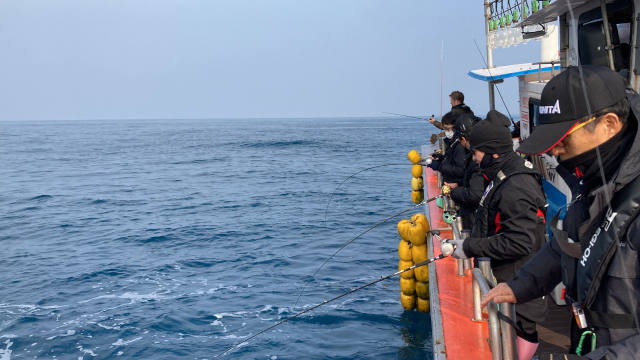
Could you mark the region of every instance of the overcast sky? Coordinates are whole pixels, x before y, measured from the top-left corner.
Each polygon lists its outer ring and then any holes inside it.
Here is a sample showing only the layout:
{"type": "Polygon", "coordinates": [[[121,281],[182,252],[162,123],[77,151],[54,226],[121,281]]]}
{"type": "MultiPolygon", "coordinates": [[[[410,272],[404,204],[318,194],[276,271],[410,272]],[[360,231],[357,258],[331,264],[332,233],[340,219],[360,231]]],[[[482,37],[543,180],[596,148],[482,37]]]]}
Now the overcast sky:
{"type": "MultiPolygon", "coordinates": [[[[104,0],[0,0],[0,120],[154,119],[320,117],[377,116],[376,112],[383,111],[420,115],[440,114],[440,46],[444,39],[444,107],[448,106],[448,92],[459,90],[465,93],[467,104],[479,114],[488,111],[487,84],[466,75],[471,70],[485,66],[472,40],[472,33],[485,54],[482,0],[401,0],[104,0]]],[[[532,41],[526,45],[494,51],[495,65],[540,61],[540,43],[532,41]]],[[[511,114],[518,115],[517,79],[511,79],[500,86],[511,114]]]]}

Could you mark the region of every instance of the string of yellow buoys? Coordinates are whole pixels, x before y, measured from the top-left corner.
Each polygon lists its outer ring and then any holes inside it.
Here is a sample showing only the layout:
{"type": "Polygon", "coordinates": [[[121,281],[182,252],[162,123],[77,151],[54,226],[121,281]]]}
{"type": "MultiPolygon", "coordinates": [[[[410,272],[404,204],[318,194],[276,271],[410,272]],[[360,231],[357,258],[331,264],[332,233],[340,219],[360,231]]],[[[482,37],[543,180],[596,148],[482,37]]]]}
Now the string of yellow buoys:
{"type": "Polygon", "coordinates": [[[421,203],[424,199],[424,192],[423,188],[424,186],[423,169],[423,165],[419,164],[422,160],[421,155],[415,150],[411,150],[408,154],[409,160],[414,164],[412,167],[412,173],[413,177],[411,181],[411,185],[413,190],[412,195],[412,201],[415,203],[421,203]]]}
{"type": "MultiPolygon", "coordinates": [[[[400,259],[399,264],[399,270],[407,269],[416,264],[428,259],[428,252],[426,242],[427,235],[430,230],[429,222],[424,214],[419,213],[412,216],[411,219],[404,219],[399,222],[397,226],[399,234],[402,239],[399,244],[398,251],[400,259]]],[[[401,295],[401,303],[404,309],[410,311],[416,309],[420,312],[430,312],[429,287],[429,276],[428,267],[421,267],[413,270],[402,273],[400,281],[401,295]]]]}

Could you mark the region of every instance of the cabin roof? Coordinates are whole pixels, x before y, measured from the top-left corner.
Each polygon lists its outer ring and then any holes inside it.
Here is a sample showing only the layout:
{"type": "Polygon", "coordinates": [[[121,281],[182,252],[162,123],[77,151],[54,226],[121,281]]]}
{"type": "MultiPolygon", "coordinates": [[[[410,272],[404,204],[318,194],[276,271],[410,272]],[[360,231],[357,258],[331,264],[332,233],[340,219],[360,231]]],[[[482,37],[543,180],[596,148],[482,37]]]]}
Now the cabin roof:
{"type": "MultiPolygon", "coordinates": [[[[485,68],[477,70],[473,70],[468,73],[468,75],[476,79],[487,81],[503,79],[523,75],[538,73],[539,69],[539,65],[532,63],[525,63],[523,64],[516,64],[491,68],[493,69],[489,70],[485,68]]],[[[551,71],[551,64],[541,64],[541,72],[546,72],[551,71]]],[[[560,71],[561,67],[560,64],[554,64],[554,71],[560,71]]]]}

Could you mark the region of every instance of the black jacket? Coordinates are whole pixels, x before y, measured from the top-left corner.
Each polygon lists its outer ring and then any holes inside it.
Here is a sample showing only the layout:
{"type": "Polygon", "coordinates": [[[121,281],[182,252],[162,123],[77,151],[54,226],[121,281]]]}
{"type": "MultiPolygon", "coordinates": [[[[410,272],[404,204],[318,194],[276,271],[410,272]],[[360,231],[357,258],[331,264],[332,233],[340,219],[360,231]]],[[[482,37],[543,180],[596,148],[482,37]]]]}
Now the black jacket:
{"type": "MultiPolygon", "coordinates": [[[[492,179],[491,188],[487,187],[477,211],[471,237],[464,241],[463,248],[466,255],[472,257],[490,257],[494,275],[499,283],[511,280],[519,269],[544,245],[546,238],[546,228],[544,216],[546,201],[539,178],[539,174],[533,169],[533,165],[512,152],[504,156],[502,161],[489,167],[483,171],[488,178],[492,179]],[[506,176],[503,181],[499,180],[501,176],[506,176]]],[[[516,312],[533,321],[542,321],[547,311],[546,300],[539,298],[517,306],[516,312]]]]}
{"type": "Polygon", "coordinates": [[[465,104],[463,103],[452,107],[451,112],[456,112],[462,114],[474,114],[473,111],[465,104]]]}
{"type": "Polygon", "coordinates": [[[462,183],[464,175],[466,150],[459,140],[455,139],[448,148],[442,161],[439,166],[438,170],[442,173],[444,181],[450,183],[462,183]]]}
{"type": "MultiPolygon", "coordinates": [[[[620,241],[603,281],[596,294],[596,299],[592,307],[595,311],[618,314],[631,314],[640,307],[640,266],[638,254],[640,247],[640,217],[636,217],[629,225],[626,231],[618,234],[620,241]]],[[[519,302],[525,302],[531,299],[548,294],[561,281],[565,284],[568,297],[576,299],[576,272],[578,260],[562,251],[556,239],[552,238],[532,259],[519,270],[516,277],[508,282],[519,302]]],[[[580,242],[583,250],[588,247],[591,236],[584,230],[603,220],[600,215],[608,208],[607,198],[613,198],[615,194],[640,175],[640,131],[637,130],[633,144],[619,167],[619,172],[604,186],[597,188],[570,205],[563,221],[563,229],[567,231],[570,238],[580,242]]],[[[595,327],[597,338],[597,349],[586,356],[592,359],[640,359],[640,329],[614,329],[595,327]]],[[[636,121],[640,116],[640,95],[629,93],[627,97],[631,106],[630,121],[636,121]]],[[[574,349],[581,332],[572,318],[572,349],[574,349]]],[[[574,199],[578,197],[578,188],[573,186],[574,199]]],[[[568,177],[567,183],[571,185],[577,183],[568,177]]]]}
{"type": "Polygon", "coordinates": [[[463,218],[463,225],[465,229],[471,229],[475,218],[475,212],[488,182],[484,177],[478,165],[472,158],[472,154],[467,150],[468,154],[466,156],[464,174],[462,183],[458,183],[459,186],[453,189],[450,194],[451,198],[459,208],[457,214],[463,218]]]}

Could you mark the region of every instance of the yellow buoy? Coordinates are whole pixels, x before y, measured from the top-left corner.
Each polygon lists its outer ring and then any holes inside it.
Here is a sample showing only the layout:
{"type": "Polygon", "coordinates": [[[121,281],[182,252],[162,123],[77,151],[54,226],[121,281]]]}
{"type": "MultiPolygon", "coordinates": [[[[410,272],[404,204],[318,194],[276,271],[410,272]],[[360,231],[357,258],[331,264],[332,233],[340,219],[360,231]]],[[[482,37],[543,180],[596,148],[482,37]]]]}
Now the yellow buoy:
{"type": "MultiPolygon", "coordinates": [[[[409,268],[414,265],[413,261],[410,261],[400,260],[398,268],[399,271],[402,270],[409,268]]],[[[410,278],[414,278],[414,270],[416,269],[411,269],[413,270],[410,270],[400,274],[402,278],[406,278],[406,279],[410,278]]]]}
{"type": "Polygon", "coordinates": [[[412,255],[411,244],[405,240],[401,240],[400,245],[399,243],[398,251],[400,259],[407,261],[411,261],[412,259],[412,255]]]}
{"type": "Polygon", "coordinates": [[[428,313],[430,310],[430,300],[426,299],[422,299],[418,297],[417,296],[416,306],[418,311],[424,313],[428,313]]]}
{"type": "Polygon", "coordinates": [[[423,227],[422,224],[414,222],[410,222],[407,233],[407,238],[406,240],[410,241],[414,245],[421,245],[425,244],[426,240],[426,232],[423,227]]]}
{"type": "Polygon", "coordinates": [[[422,213],[417,213],[411,217],[411,221],[422,224],[422,225],[426,232],[428,232],[430,231],[430,227],[429,222],[425,215],[422,213]]]}
{"type": "Polygon", "coordinates": [[[408,295],[412,295],[416,294],[416,282],[415,278],[406,279],[404,278],[400,278],[400,286],[402,293],[408,295]]]}
{"type": "Polygon", "coordinates": [[[408,159],[414,164],[416,164],[421,161],[421,155],[415,150],[411,150],[408,154],[408,159]]]}
{"type": "Polygon", "coordinates": [[[409,226],[411,223],[411,221],[407,219],[404,219],[399,222],[397,226],[398,232],[402,239],[405,240],[409,241],[408,238],[408,232],[409,226]]]}
{"type": "Polygon", "coordinates": [[[412,251],[412,260],[416,263],[424,261],[428,259],[428,252],[426,244],[418,245],[413,244],[411,251],[412,251]]]}
{"type": "Polygon", "coordinates": [[[422,176],[423,174],[423,169],[422,165],[413,165],[412,168],[412,175],[417,178],[422,176]]]}
{"type": "Polygon", "coordinates": [[[423,177],[413,177],[411,181],[411,185],[413,190],[416,191],[423,189],[424,185],[423,177]]]}
{"type": "Polygon", "coordinates": [[[419,298],[424,299],[429,299],[429,283],[420,282],[416,282],[416,294],[419,298]]]}
{"type": "Polygon", "coordinates": [[[414,310],[416,308],[417,298],[415,295],[408,296],[403,293],[401,293],[401,302],[402,306],[405,310],[410,311],[414,310]]]}
{"type": "Polygon", "coordinates": [[[412,192],[412,201],[417,204],[421,203],[424,199],[424,191],[422,188],[421,190],[415,191],[412,192]]]}
{"type": "Polygon", "coordinates": [[[416,280],[420,282],[428,282],[429,278],[428,265],[423,266],[419,267],[413,269],[416,280]]]}

